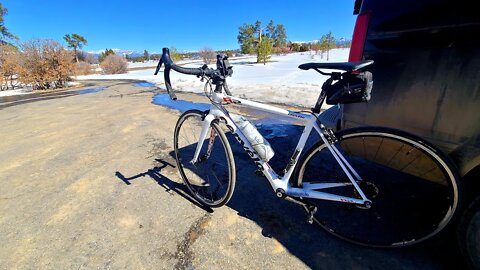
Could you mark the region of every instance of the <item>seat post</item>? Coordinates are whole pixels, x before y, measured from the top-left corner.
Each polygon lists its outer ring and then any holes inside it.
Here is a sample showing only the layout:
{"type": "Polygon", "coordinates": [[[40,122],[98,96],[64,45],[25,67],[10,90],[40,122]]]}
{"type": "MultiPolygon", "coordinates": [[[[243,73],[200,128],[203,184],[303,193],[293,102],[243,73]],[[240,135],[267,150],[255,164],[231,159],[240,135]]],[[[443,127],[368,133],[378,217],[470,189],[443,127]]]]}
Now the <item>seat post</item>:
{"type": "Polygon", "coordinates": [[[326,86],[330,86],[333,81],[333,76],[331,77],[325,81],[323,85],[319,96],[314,107],[310,109],[312,110],[312,112],[316,114],[320,113],[321,109],[321,107],[326,97],[326,86]]]}

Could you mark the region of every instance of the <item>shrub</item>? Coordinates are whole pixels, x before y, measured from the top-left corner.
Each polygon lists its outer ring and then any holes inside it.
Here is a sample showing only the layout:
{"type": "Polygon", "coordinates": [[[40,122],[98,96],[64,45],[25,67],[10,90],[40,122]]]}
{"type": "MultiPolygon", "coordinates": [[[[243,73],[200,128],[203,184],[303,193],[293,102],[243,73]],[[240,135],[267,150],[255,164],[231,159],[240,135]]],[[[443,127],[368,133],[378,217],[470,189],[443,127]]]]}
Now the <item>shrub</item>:
{"type": "Polygon", "coordinates": [[[302,43],[299,49],[300,52],[306,52],[310,50],[309,45],[305,43],[302,43]]]}
{"type": "Polygon", "coordinates": [[[291,49],[290,48],[285,46],[286,47],[282,47],[280,48],[282,53],[283,54],[285,54],[283,55],[290,53],[291,51],[291,49]]]}
{"type": "Polygon", "coordinates": [[[65,50],[61,44],[53,40],[47,39],[36,39],[22,44],[23,51],[22,68],[19,73],[20,80],[25,84],[30,84],[36,89],[60,88],[65,86],[65,83],[70,80],[70,76],[74,74],[74,70],[75,68],[73,62],[74,57],[73,52],[65,50]]]}
{"type": "Polygon", "coordinates": [[[105,58],[100,64],[100,65],[102,69],[105,74],[117,74],[126,73],[128,64],[126,59],[120,56],[114,55],[109,55],[105,57],[105,58]]]}
{"type": "Polygon", "coordinates": [[[98,60],[96,56],[94,54],[88,53],[84,51],[77,51],[77,57],[80,62],[85,62],[89,64],[98,64],[98,60]]]}
{"type": "Polygon", "coordinates": [[[11,45],[0,45],[0,90],[14,89],[16,87],[20,84],[19,80],[18,75],[22,68],[21,63],[23,58],[21,52],[15,47],[11,45]]]}
{"type": "Polygon", "coordinates": [[[211,48],[205,47],[199,51],[199,53],[205,64],[209,64],[216,59],[216,53],[211,48]]]}
{"type": "Polygon", "coordinates": [[[181,53],[179,53],[175,47],[171,47],[170,50],[170,55],[171,59],[175,62],[182,60],[183,60],[184,57],[183,56],[181,53]]]}
{"type": "Polygon", "coordinates": [[[92,73],[92,67],[89,63],[81,61],[82,62],[76,63],[75,68],[75,74],[78,75],[88,75],[92,73]]]}

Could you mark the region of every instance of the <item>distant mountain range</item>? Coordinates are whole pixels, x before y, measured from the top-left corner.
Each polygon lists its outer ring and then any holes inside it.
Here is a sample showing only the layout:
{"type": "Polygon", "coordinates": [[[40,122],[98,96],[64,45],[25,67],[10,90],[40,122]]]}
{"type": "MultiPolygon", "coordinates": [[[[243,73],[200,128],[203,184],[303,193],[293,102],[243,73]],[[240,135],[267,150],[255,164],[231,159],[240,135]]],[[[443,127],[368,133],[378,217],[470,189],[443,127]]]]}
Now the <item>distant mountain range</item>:
{"type": "MultiPolygon", "coordinates": [[[[343,38],[336,38],[336,44],[341,45],[346,44],[352,42],[350,41],[352,40],[341,37],[343,38]]],[[[313,40],[309,41],[292,41],[292,43],[304,44],[305,43],[316,43],[320,41],[321,40],[313,40]]]]}
{"type": "MultiPolygon", "coordinates": [[[[127,50],[126,50],[115,48],[116,49],[111,49],[118,55],[124,56],[127,55],[130,57],[137,57],[145,55],[143,51],[127,50]]],[[[103,52],[106,50],[100,50],[98,51],[89,51],[88,53],[98,56],[103,52]]],[[[161,53],[155,52],[149,52],[150,55],[155,54],[159,54],[161,53]]]]}

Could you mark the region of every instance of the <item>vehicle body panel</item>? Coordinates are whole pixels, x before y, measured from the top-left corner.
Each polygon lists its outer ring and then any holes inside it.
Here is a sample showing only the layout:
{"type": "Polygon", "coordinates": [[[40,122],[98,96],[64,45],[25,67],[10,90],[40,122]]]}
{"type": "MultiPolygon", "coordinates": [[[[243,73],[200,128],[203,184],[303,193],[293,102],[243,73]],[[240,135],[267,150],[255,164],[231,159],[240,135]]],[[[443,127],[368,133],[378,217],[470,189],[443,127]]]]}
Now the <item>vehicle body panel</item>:
{"type": "Polygon", "coordinates": [[[395,1],[363,0],[359,10],[360,14],[368,12],[370,17],[363,54],[364,60],[371,59],[376,62],[369,70],[373,72],[374,86],[371,99],[368,103],[343,105],[342,128],[364,125],[374,125],[392,127],[408,131],[422,137],[438,146],[454,160],[463,176],[480,164],[480,17],[474,1],[395,1]]]}

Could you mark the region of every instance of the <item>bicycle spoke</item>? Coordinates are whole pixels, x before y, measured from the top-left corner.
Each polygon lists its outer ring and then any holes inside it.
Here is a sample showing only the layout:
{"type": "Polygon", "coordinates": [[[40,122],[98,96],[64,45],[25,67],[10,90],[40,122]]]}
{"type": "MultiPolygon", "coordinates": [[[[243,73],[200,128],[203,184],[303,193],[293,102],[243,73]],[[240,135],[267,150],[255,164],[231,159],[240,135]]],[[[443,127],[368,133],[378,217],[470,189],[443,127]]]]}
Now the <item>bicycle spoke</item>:
{"type": "Polygon", "coordinates": [[[227,166],[219,163],[220,162],[213,162],[216,164],[221,166],[225,168],[227,168],[227,166]]]}
{"type": "MultiPolygon", "coordinates": [[[[349,164],[365,180],[360,188],[372,202],[372,209],[360,209],[346,203],[334,202],[304,198],[304,200],[322,210],[313,214],[316,223],[331,233],[349,241],[371,246],[403,246],[419,242],[434,236],[443,229],[457,211],[458,189],[454,188],[457,180],[449,173],[448,162],[436,162],[441,158],[422,140],[403,136],[393,131],[375,127],[348,130],[338,135],[341,153],[349,164]],[[356,130],[360,130],[357,135],[356,130]]],[[[336,195],[355,198],[354,194],[350,193],[352,189],[335,185],[349,181],[345,174],[336,174],[342,170],[324,143],[320,142],[315,148],[307,151],[298,166],[296,178],[300,185],[310,179],[310,185],[319,187],[333,185],[324,191],[336,195]],[[331,177],[335,174],[336,178],[331,177]]]]}
{"type": "Polygon", "coordinates": [[[190,163],[198,145],[204,122],[201,120],[203,113],[199,111],[187,111],[180,119],[176,129],[175,138],[175,149],[177,164],[184,182],[198,201],[206,205],[215,207],[223,205],[231,198],[235,181],[235,177],[233,157],[228,141],[217,123],[212,123],[207,131],[208,137],[204,141],[199,153],[199,160],[194,164],[190,163]]]}
{"type": "Polygon", "coordinates": [[[387,164],[388,167],[394,159],[398,154],[399,153],[400,153],[404,146],[404,144],[402,144],[402,146],[397,151],[391,158],[387,164]]]}
{"type": "Polygon", "coordinates": [[[376,160],[378,153],[381,148],[382,144],[383,146],[384,139],[383,137],[378,147],[377,148],[376,152],[375,153],[374,159],[372,160],[376,160]]]}
{"type": "Polygon", "coordinates": [[[400,171],[404,171],[420,157],[420,155],[418,155],[408,163],[401,169],[400,170],[400,171]]]}
{"type": "Polygon", "coordinates": [[[215,177],[217,181],[220,185],[223,189],[223,185],[215,173],[216,172],[212,172],[213,176],[215,177]]]}

